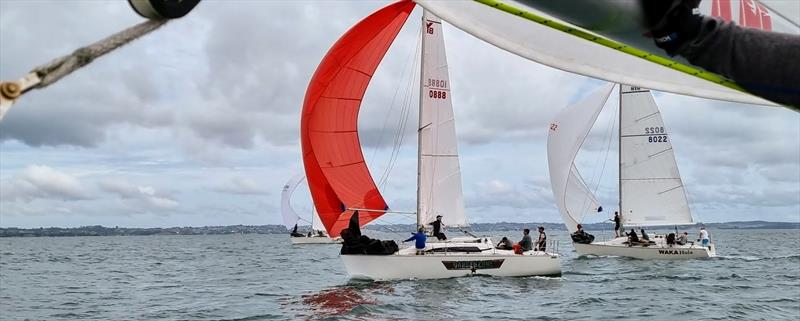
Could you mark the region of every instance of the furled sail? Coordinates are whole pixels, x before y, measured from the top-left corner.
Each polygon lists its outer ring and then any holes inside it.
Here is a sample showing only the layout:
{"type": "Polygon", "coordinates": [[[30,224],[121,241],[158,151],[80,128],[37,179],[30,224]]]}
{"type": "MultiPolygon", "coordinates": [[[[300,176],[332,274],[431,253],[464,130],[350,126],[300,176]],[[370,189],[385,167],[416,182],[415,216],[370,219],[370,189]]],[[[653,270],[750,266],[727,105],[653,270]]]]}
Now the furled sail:
{"type": "MultiPolygon", "coordinates": [[[[552,17],[518,1],[506,0],[446,1],[426,0],[414,0],[419,4],[458,28],[498,47],[528,59],[559,69],[617,83],[633,83],[649,88],[681,94],[722,100],[775,106],[776,104],[743,91],[738,85],[720,76],[660,55],[643,48],[636,48],[599,34],[602,30],[588,30],[552,17]]],[[[617,17],[596,26],[610,28],[621,25],[618,21],[632,20],[617,17]]],[[[571,5],[574,1],[548,1],[557,5],[567,3],[571,5]]],[[[605,4],[624,3],[619,1],[597,1],[605,4]]],[[[585,13],[595,12],[590,10],[576,10],[585,13]]],[[[527,1],[533,3],[547,1],[527,1]]]]}
{"type": "Polygon", "coordinates": [[[284,223],[287,229],[292,229],[295,224],[299,221],[299,216],[294,210],[291,205],[291,199],[292,195],[301,182],[305,179],[305,175],[299,174],[291,178],[283,187],[281,194],[281,211],[284,223]]]}
{"type": "Polygon", "coordinates": [[[419,148],[418,224],[426,224],[434,220],[437,215],[442,215],[444,224],[448,226],[468,226],[465,213],[455,125],[443,32],[441,19],[424,10],[422,21],[422,62],[420,99],[419,148]]]}
{"type": "Polygon", "coordinates": [[[549,170],[552,190],[556,204],[568,230],[572,233],[577,230],[576,226],[584,214],[598,211],[599,203],[592,192],[587,186],[574,163],[578,152],[594,124],[598,116],[614,87],[614,84],[607,84],[592,93],[584,99],[562,110],[550,124],[547,146],[549,170]]]}
{"type": "Polygon", "coordinates": [[[621,200],[620,205],[623,223],[629,225],[644,225],[648,226],[694,224],[668,133],[655,100],[649,90],[638,87],[622,85],[620,93],[621,97],[620,118],[620,176],[621,200]]]}
{"type": "Polygon", "coordinates": [[[361,226],[382,215],[387,206],[368,170],[362,154],[357,128],[359,110],[363,96],[375,70],[407,19],[415,4],[410,1],[400,1],[383,8],[362,20],[345,33],[330,49],[317,68],[310,82],[306,94],[301,119],[301,140],[305,170],[315,207],[331,238],[339,236],[342,229],[347,227],[348,221],[353,212],[350,208],[363,208],[377,211],[359,211],[361,226]]]}

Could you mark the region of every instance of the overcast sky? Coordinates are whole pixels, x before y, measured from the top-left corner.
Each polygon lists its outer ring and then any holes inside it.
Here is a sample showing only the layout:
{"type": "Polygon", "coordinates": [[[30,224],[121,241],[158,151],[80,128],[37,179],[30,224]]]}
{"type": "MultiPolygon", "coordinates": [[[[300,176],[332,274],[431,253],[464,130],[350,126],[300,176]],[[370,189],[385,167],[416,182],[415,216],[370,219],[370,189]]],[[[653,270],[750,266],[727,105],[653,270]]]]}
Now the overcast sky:
{"type": "MultiPolygon", "coordinates": [[[[281,186],[302,168],[299,141],[299,114],[308,80],[326,51],[349,27],[385,3],[345,1],[204,1],[189,15],[97,61],[48,88],[27,93],[0,123],[0,227],[22,227],[95,225],[141,227],[280,223],[279,202],[281,186]]],[[[549,68],[507,53],[445,24],[445,32],[468,218],[473,222],[560,222],[550,191],[545,148],[548,122],[562,108],[603,83],[599,81],[549,68]]],[[[743,220],[800,221],[800,114],[788,110],[707,100],[664,93],[655,93],[670,134],[695,217],[704,222],[743,220]]],[[[0,79],[17,79],[34,67],[143,20],[122,1],[38,1],[0,0],[0,79]]],[[[405,118],[401,117],[406,89],[416,87],[411,75],[419,28],[420,8],[416,9],[375,75],[363,103],[359,127],[366,157],[374,177],[382,177],[390,160],[395,131],[405,118]]],[[[579,166],[606,209],[613,209],[617,201],[615,140],[611,139],[611,153],[606,153],[608,121],[617,105],[612,98],[579,156],[579,166]]],[[[393,210],[415,209],[416,141],[415,134],[416,106],[411,107],[400,155],[381,190],[393,210]]],[[[296,192],[294,206],[305,214],[311,209],[307,187],[296,192]]],[[[405,216],[387,216],[382,222],[413,222],[405,216]]],[[[605,214],[588,218],[591,222],[607,219],[605,214]]]]}

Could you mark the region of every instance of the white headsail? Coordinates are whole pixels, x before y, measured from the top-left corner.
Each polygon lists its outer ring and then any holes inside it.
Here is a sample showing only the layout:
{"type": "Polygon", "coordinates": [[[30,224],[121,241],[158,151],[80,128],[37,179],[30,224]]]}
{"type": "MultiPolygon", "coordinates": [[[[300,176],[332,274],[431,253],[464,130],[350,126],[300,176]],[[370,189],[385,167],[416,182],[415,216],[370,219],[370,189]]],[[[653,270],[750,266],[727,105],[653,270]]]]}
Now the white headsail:
{"type": "Polygon", "coordinates": [[[597,211],[599,204],[591,190],[586,185],[574,163],[578,152],[614,87],[614,84],[607,84],[592,93],[584,99],[562,110],[550,124],[547,147],[551,186],[557,206],[566,226],[571,233],[576,231],[576,226],[584,214],[597,211]]]}
{"type": "Polygon", "coordinates": [[[284,224],[288,229],[292,229],[294,225],[298,222],[299,218],[298,214],[295,212],[291,205],[291,198],[293,193],[298,186],[306,177],[302,174],[298,174],[291,178],[283,187],[281,195],[281,211],[284,223],[284,224]]]}
{"type": "MultiPolygon", "coordinates": [[[[545,65],[571,72],[619,83],[634,83],[649,88],[681,94],[722,100],[775,106],[776,104],[742,91],[719,84],[723,79],[712,80],[700,78],[696,74],[719,78],[715,75],[700,71],[695,72],[696,67],[689,66],[677,68],[680,63],[661,57],[650,59],[654,55],[644,51],[636,51],[640,55],[634,55],[620,50],[624,45],[610,46],[602,45],[592,39],[606,39],[602,36],[556,19],[517,1],[508,0],[486,1],[456,1],[414,0],[419,4],[458,28],[500,48],[545,65]],[[556,22],[567,27],[562,30],[528,19],[534,15],[542,21],[556,22]],[[589,36],[589,40],[573,35],[577,31],[589,36]],[[507,9],[511,12],[500,10],[507,9]]],[[[614,42],[610,40],[604,43],[614,42]]]]}
{"type": "Polygon", "coordinates": [[[622,85],[620,93],[621,97],[620,118],[620,176],[621,200],[620,205],[623,223],[630,225],[644,225],[648,226],[694,224],[685,192],[675,159],[670,138],[652,94],[647,89],[622,85]]]}
{"type": "Polygon", "coordinates": [[[465,214],[460,168],[447,62],[441,20],[428,11],[424,11],[422,22],[422,61],[420,103],[419,138],[418,224],[426,224],[434,220],[437,215],[442,215],[446,226],[464,226],[468,225],[465,214]]]}

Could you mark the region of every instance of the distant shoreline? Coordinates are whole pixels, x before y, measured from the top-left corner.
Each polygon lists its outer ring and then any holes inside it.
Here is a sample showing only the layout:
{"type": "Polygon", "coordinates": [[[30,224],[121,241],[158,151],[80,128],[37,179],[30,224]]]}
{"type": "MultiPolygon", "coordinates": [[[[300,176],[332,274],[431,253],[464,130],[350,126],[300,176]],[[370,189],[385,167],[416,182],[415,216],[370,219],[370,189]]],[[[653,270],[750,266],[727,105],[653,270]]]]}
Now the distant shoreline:
{"type": "MultiPolygon", "coordinates": [[[[108,227],[96,225],[71,228],[50,227],[32,228],[0,228],[0,237],[27,237],[92,236],[183,235],[215,235],[238,234],[287,234],[288,230],[282,225],[241,225],[190,227],[144,228],[108,227]]],[[[800,229],[800,222],[735,221],[737,222],[713,223],[700,223],[700,225],[713,229],[800,229]]],[[[489,231],[518,231],[525,228],[534,228],[543,225],[547,230],[565,231],[565,226],[561,223],[518,223],[500,222],[498,223],[477,223],[471,224],[471,230],[476,232],[489,231]]],[[[387,232],[410,231],[414,229],[412,224],[398,224],[384,225],[377,224],[363,227],[367,230],[387,232]]],[[[613,226],[609,223],[592,223],[584,225],[584,229],[592,231],[611,230],[613,226]]],[[[299,230],[305,233],[311,228],[307,226],[301,226],[299,230]]],[[[696,226],[677,226],[682,230],[696,228],[696,226]]]]}

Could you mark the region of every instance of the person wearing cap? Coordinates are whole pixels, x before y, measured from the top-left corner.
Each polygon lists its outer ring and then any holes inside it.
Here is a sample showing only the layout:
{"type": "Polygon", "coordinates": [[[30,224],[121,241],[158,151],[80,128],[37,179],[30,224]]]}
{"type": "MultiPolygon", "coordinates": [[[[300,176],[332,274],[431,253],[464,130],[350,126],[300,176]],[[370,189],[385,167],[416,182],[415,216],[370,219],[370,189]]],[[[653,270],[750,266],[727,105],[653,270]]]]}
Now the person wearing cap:
{"type": "Polygon", "coordinates": [[[546,245],[547,241],[546,234],[544,231],[544,227],[539,225],[538,229],[539,235],[536,245],[536,250],[539,251],[546,251],[546,245]]]}
{"type": "Polygon", "coordinates": [[[436,220],[427,224],[433,226],[433,232],[432,236],[436,236],[438,240],[446,240],[447,238],[444,233],[441,232],[442,224],[442,215],[436,215],[436,220]]]}

